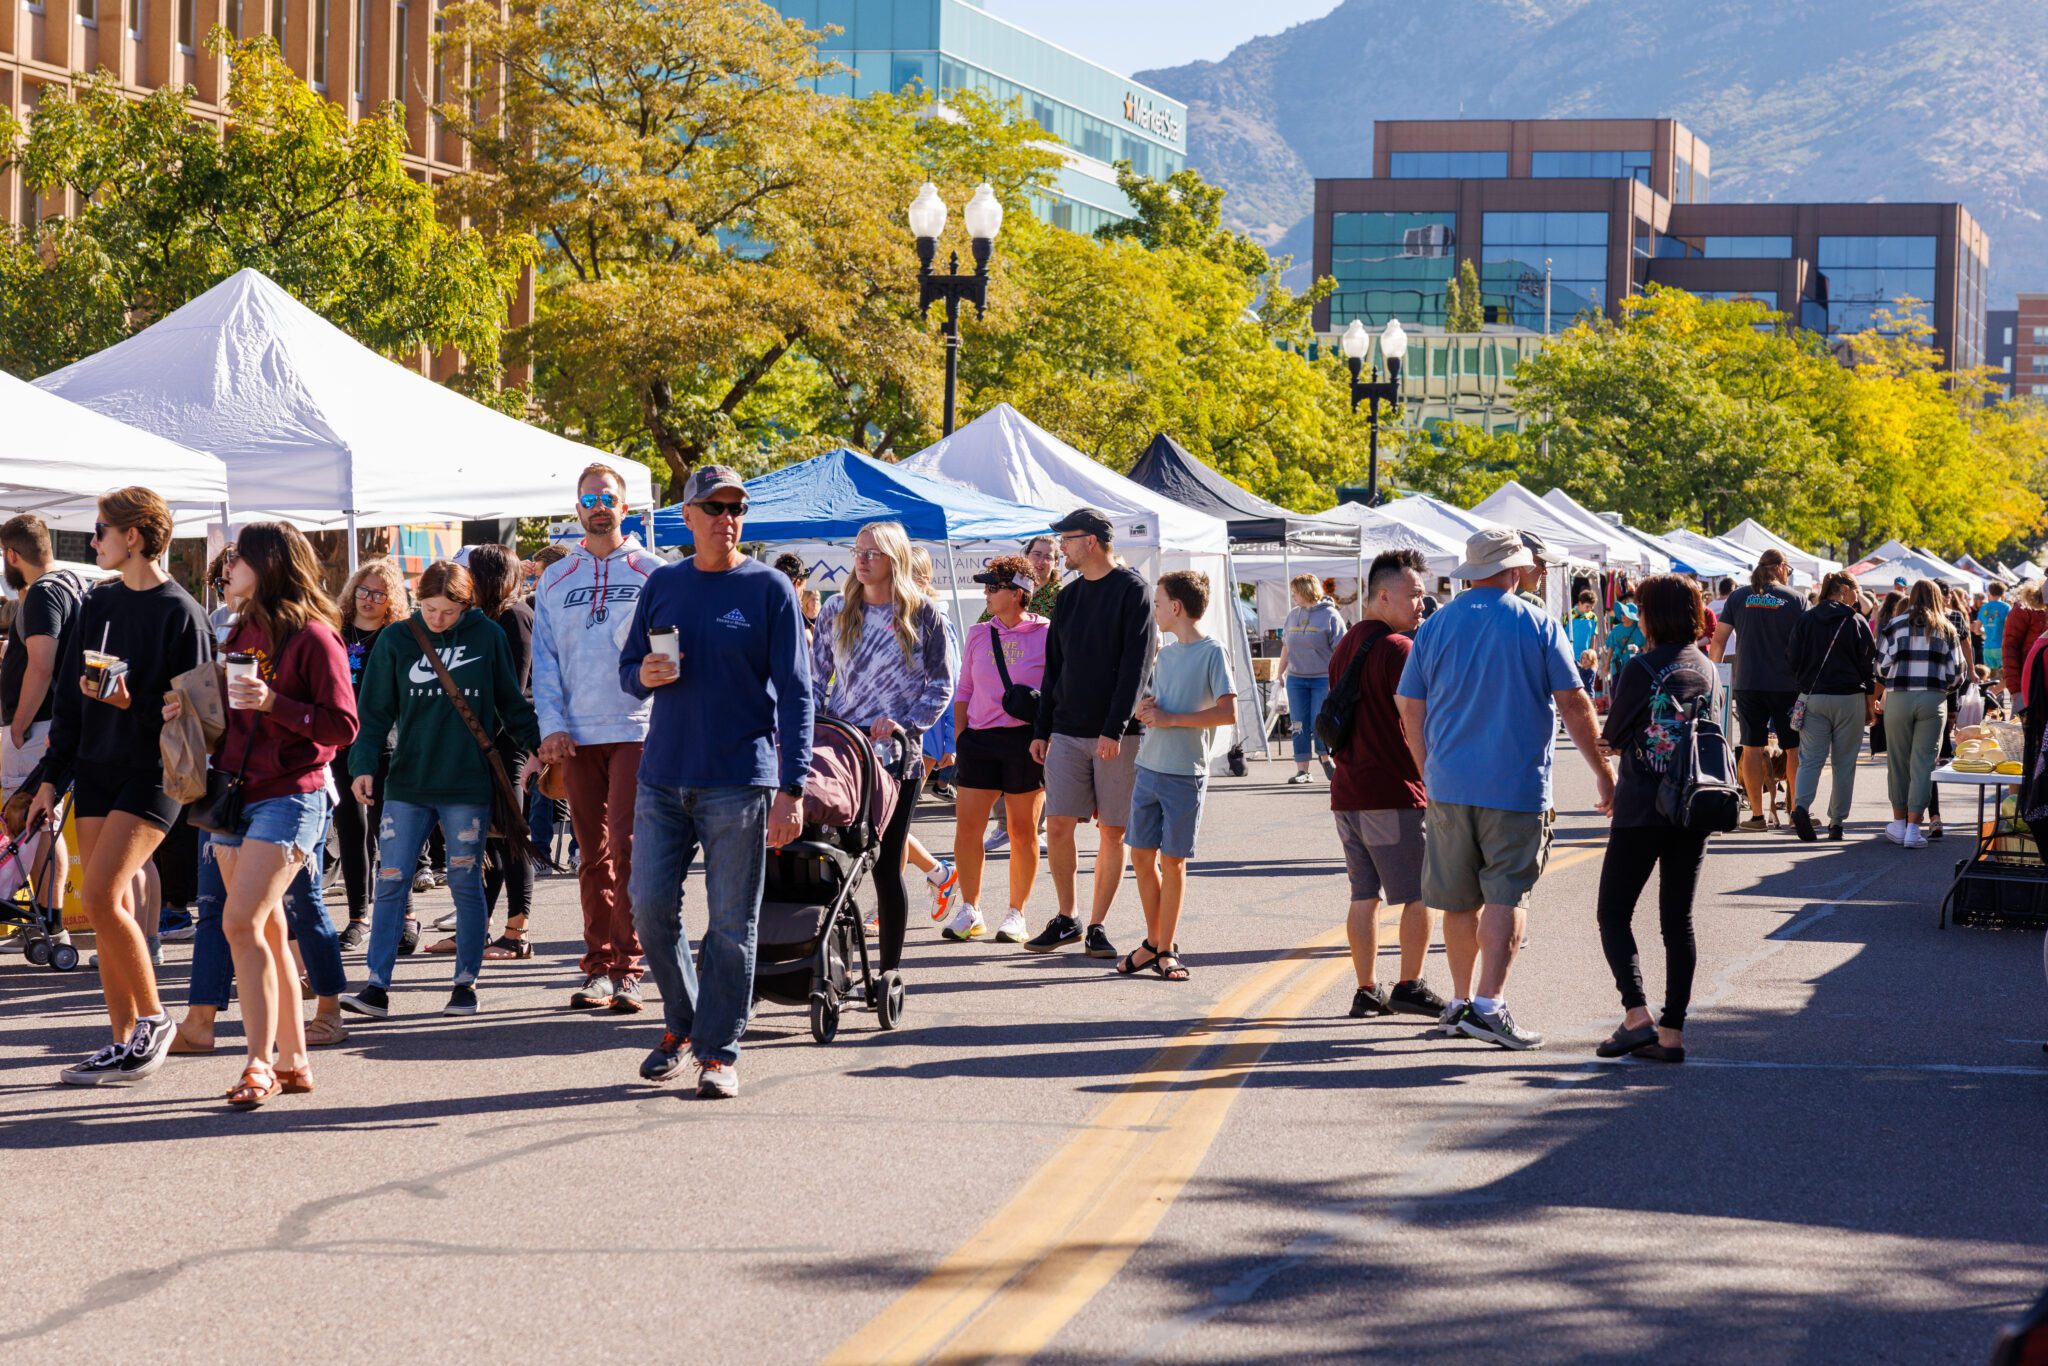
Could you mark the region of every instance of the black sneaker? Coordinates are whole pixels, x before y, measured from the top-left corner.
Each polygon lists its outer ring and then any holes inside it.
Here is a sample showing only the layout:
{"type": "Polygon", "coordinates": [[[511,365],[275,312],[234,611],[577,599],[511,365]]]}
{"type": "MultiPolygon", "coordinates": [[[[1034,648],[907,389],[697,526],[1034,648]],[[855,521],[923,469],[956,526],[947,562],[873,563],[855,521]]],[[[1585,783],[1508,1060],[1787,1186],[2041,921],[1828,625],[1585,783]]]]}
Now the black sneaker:
{"type": "Polygon", "coordinates": [[[461,984],[453,987],[449,1000],[440,1013],[445,1016],[465,1016],[477,1014],[480,1009],[477,992],[473,984],[461,984]]]}
{"type": "Polygon", "coordinates": [[[1353,1019],[1386,1016],[1394,1013],[1389,1001],[1390,991],[1384,985],[1370,988],[1360,987],[1355,990],[1347,1016],[1353,1019]]]}
{"type": "Polygon", "coordinates": [[[165,1014],[138,1019],[129,1039],[125,1055],[118,1064],[122,1081],[133,1081],[145,1078],[161,1068],[167,1060],[175,1031],[169,1016],[165,1014]]]}
{"type": "Polygon", "coordinates": [[[1077,920],[1069,915],[1055,915],[1048,922],[1044,930],[1023,945],[1028,951],[1043,953],[1051,952],[1080,940],[1082,932],[1077,920]]]}
{"type": "Polygon", "coordinates": [[[338,938],[338,947],[345,952],[354,952],[364,950],[369,936],[369,922],[365,919],[351,919],[338,938]]]}
{"type": "Polygon", "coordinates": [[[1816,830],[1810,812],[1804,806],[1795,806],[1791,812],[1791,820],[1798,838],[1803,842],[1814,842],[1817,838],[1816,830]]]}
{"type": "Polygon", "coordinates": [[[1514,1050],[1542,1048],[1544,1038],[1542,1034],[1518,1028],[1504,1002],[1490,1012],[1469,1005],[1459,1019],[1457,1027],[1466,1036],[1514,1050]]]}
{"type": "Polygon", "coordinates": [[[359,991],[341,996],[338,1003],[342,1010],[376,1019],[386,1019],[390,1014],[388,993],[385,988],[374,985],[367,985],[359,991]]]}
{"type": "Polygon", "coordinates": [[[1828,827],[1828,839],[1832,842],[1841,842],[1844,838],[1844,826],[1836,822],[1828,827]]]}
{"type": "Polygon", "coordinates": [[[1087,957],[1102,959],[1115,959],[1120,956],[1101,925],[1093,924],[1088,927],[1085,937],[1085,952],[1087,957]]]}
{"type": "Polygon", "coordinates": [[[67,1085],[88,1086],[120,1082],[127,1079],[121,1074],[120,1065],[127,1055],[127,1043],[110,1043],[79,1062],[60,1070],[59,1080],[67,1085]]]}
{"type": "Polygon", "coordinates": [[[590,974],[583,985],[572,994],[570,1004],[574,1009],[599,1009],[612,1007],[616,998],[614,983],[608,974],[600,972],[590,974]]]}
{"type": "Polygon", "coordinates": [[[688,1039],[665,1032],[659,1044],[646,1056],[640,1067],[640,1077],[651,1082],[665,1082],[674,1077],[685,1065],[688,1039]]]}
{"type": "Polygon", "coordinates": [[[397,956],[410,956],[416,952],[420,937],[420,928],[417,920],[411,917],[406,917],[397,948],[397,956]]]}
{"type": "Polygon", "coordinates": [[[1395,983],[1388,996],[1388,1003],[1395,1012],[1439,1019],[1447,1007],[1447,1002],[1427,986],[1423,980],[1415,980],[1395,983]]]}

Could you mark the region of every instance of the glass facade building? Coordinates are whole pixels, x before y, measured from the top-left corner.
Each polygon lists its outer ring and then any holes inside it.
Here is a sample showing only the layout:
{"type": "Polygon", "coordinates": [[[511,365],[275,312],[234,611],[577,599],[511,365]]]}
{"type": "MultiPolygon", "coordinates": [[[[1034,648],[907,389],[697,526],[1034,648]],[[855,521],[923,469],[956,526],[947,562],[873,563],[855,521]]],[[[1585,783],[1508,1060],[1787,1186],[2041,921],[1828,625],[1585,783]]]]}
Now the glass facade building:
{"type": "Polygon", "coordinates": [[[1130,215],[1130,203],[1116,187],[1113,162],[1127,159],[1136,171],[1163,180],[1186,165],[1187,113],[1185,106],[992,15],[972,0],[769,0],[781,13],[812,28],[837,28],[820,44],[824,53],[851,70],[817,83],[827,93],[855,97],[912,87],[945,96],[949,91],[977,89],[1004,103],[1013,101],[1061,144],[1066,161],[1049,195],[1035,206],[1046,220],[1081,233],[1130,215]]]}
{"type": "Polygon", "coordinates": [[[1447,287],[1458,270],[1454,213],[1388,213],[1341,214],[1333,218],[1331,272],[1338,284],[1335,312],[1346,318],[1398,317],[1415,323],[1444,325],[1447,287]]]}
{"type": "Polygon", "coordinates": [[[1512,212],[1483,214],[1480,275],[1483,301],[1496,320],[1537,331],[1562,328],[1581,314],[1602,314],[1607,296],[1607,247],[1608,215],[1588,212],[1512,212]],[[1546,320],[1545,281],[1549,273],[1549,306],[1546,320]]]}

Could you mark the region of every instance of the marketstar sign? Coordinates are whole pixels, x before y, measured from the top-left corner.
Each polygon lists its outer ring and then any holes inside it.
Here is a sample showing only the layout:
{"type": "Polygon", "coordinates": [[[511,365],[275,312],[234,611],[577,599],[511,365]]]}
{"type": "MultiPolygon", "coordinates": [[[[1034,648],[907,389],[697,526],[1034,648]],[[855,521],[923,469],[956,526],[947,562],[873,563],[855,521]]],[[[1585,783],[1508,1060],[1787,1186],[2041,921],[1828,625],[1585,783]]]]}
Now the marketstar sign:
{"type": "Polygon", "coordinates": [[[1134,93],[1126,93],[1123,109],[1125,120],[1176,144],[1181,140],[1183,125],[1164,108],[1155,108],[1149,100],[1142,100],[1134,93]]]}

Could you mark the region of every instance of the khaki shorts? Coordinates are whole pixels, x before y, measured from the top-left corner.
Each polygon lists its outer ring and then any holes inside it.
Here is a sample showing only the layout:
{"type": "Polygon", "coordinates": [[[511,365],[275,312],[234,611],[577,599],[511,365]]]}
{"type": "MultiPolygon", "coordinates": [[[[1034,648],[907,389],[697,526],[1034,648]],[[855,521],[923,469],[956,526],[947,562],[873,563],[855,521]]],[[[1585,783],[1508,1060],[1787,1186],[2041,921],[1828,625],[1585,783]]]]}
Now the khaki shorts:
{"type": "Polygon", "coordinates": [[[50,722],[33,722],[28,729],[26,742],[18,749],[11,741],[11,728],[0,730],[0,789],[9,797],[25,782],[47,751],[50,722]]]}
{"type": "Polygon", "coordinates": [[[1108,761],[1095,758],[1096,739],[1054,734],[1049,738],[1044,770],[1047,815],[1079,819],[1096,818],[1101,825],[1121,829],[1129,826],[1139,738],[1127,736],[1120,741],[1118,756],[1108,761]]]}
{"type": "Polygon", "coordinates": [[[1483,904],[1524,906],[1547,863],[1551,843],[1553,816],[1548,812],[1525,812],[1433,801],[1426,810],[1426,848],[1422,878],[1422,895],[1429,905],[1451,912],[1475,911],[1483,904]]]}
{"type": "Polygon", "coordinates": [[[1425,855],[1424,811],[1418,808],[1333,812],[1347,869],[1351,901],[1384,900],[1391,904],[1406,904],[1420,899],[1425,855]]]}

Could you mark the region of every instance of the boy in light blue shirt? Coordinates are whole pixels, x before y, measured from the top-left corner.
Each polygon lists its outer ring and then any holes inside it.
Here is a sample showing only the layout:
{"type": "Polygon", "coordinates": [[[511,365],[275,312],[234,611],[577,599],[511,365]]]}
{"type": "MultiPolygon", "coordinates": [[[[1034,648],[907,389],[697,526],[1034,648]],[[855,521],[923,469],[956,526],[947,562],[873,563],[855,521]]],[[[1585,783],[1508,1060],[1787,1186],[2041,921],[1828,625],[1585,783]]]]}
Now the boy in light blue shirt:
{"type": "Polygon", "coordinates": [[[1206,787],[1209,747],[1216,727],[1235,722],[1235,694],[1225,647],[1199,630],[1210,597],[1207,575],[1192,571],[1175,571],[1161,576],[1155,588],[1154,621],[1171,638],[1156,654],[1150,694],[1140,700],[1135,714],[1145,728],[1138,752],[1130,818],[1124,840],[1131,853],[1147,930],[1147,940],[1120,961],[1117,971],[1126,976],[1149,968],[1167,981],[1186,981],[1189,975],[1174,946],[1185,895],[1185,864],[1192,856],[1206,787]]]}

